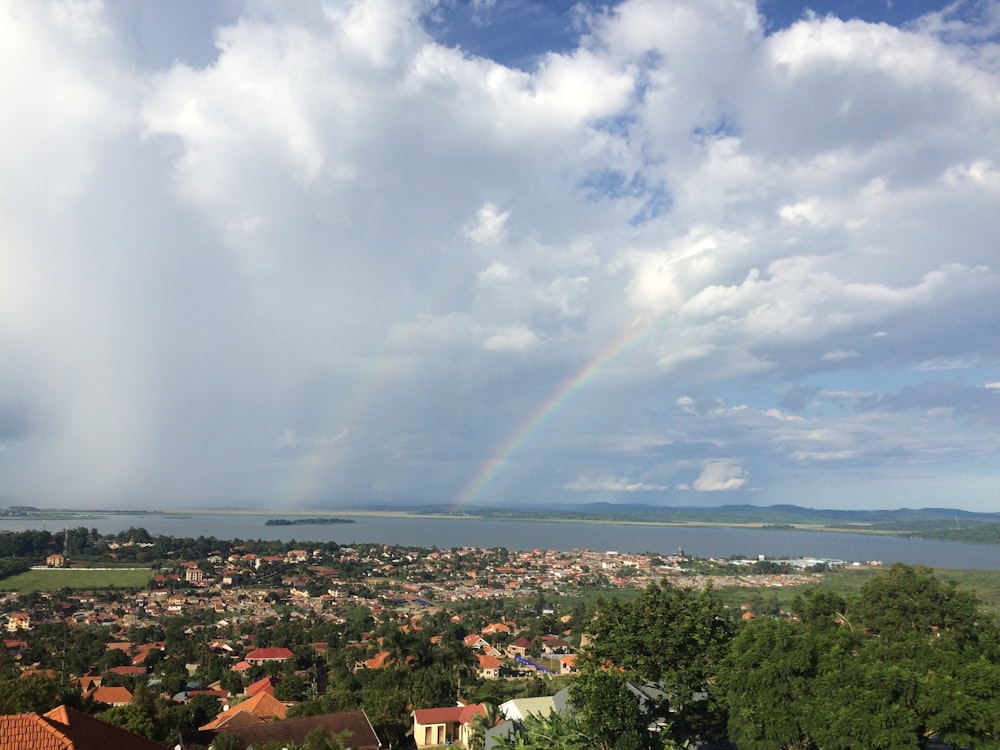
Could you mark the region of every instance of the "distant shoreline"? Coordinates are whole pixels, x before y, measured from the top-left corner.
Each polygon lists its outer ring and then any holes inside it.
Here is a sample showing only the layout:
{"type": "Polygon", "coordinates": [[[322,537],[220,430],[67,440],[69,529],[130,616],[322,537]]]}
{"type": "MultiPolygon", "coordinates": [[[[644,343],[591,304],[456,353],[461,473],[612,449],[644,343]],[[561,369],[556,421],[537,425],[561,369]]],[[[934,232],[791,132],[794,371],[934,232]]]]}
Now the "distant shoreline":
{"type": "MultiPolygon", "coordinates": [[[[483,521],[551,523],[569,523],[593,525],[612,525],[679,528],[690,527],[775,530],[762,522],[706,521],[685,520],[681,521],[668,521],[631,519],[619,517],[595,518],[580,518],[510,513],[502,516],[465,512],[458,514],[435,512],[416,512],[399,510],[338,509],[337,510],[283,511],[282,515],[289,516],[383,518],[483,521]]],[[[897,531],[851,527],[847,528],[805,523],[801,524],[789,524],[782,530],[864,534],[895,537],[901,534],[897,531]]],[[[170,516],[202,515],[241,516],[274,516],[274,510],[192,509],[179,509],[163,514],[170,516]]]]}
{"type": "Polygon", "coordinates": [[[862,511],[830,511],[788,506],[738,506],[715,508],[646,508],[617,510],[606,503],[592,509],[517,509],[481,508],[451,511],[448,506],[415,506],[414,511],[401,507],[384,509],[356,508],[293,510],[278,508],[181,508],[157,511],[92,509],[78,510],[17,507],[18,512],[7,514],[0,512],[0,522],[32,522],[70,525],[113,516],[134,516],[141,527],[143,518],[269,517],[274,525],[303,526],[313,524],[364,523],[364,519],[402,519],[418,521],[516,522],[538,524],[575,524],[612,527],[739,529],[746,530],[816,532],[959,542],[995,546],[1000,545],[1000,513],[984,513],[938,509],[862,511]]]}

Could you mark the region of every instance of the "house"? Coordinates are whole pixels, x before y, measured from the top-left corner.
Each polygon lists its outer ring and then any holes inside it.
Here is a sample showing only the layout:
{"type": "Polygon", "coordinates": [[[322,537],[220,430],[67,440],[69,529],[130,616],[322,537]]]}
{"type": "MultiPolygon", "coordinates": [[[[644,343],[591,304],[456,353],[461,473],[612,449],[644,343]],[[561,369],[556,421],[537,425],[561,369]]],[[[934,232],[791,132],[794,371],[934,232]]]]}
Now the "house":
{"type": "Polygon", "coordinates": [[[354,667],[354,672],[364,669],[384,669],[393,661],[390,657],[391,655],[389,651],[383,651],[378,653],[373,657],[369,659],[357,660],[354,667]]]}
{"type": "Polygon", "coordinates": [[[276,687],[280,682],[280,679],[271,676],[267,676],[251,684],[245,689],[248,696],[254,696],[261,692],[266,692],[273,695],[276,687]]]}
{"type": "Polygon", "coordinates": [[[530,698],[520,698],[507,701],[498,706],[498,713],[510,721],[523,721],[527,716],[532,715],[544,717],[553,712],[562,713],[566,710],[569,703],[568,689],[563,689],[554,695],[530,698]]]}
{"type": "Polygon", "coordinates": [[[501,633],[507,634],[511,633],[511,627],[505,623],[492,623],[482,629],[483,634],[491,635],[501,633]]]}
{"type": "Polygon", "coordinates": [[[484,707],[478,704],[439,708],[417,709],[413,711],[413,735],[417,748],[448,744],[458,744],[468,748],[471,735],[471,720],[476,715],[487,715],[484,707]]]}
{"type": "Polygon", "coordinates": [[[148,739],[65,706],[60,706],[42,715],[32,713],[0,716],[0,750],[105,750],[112,747],[134,750],[163,750],[163,746],[148,739]]]}
{"type": "Polygon", "coordinates": [[[560,657],[560,670],[559,674],[562,675],[574,674],[578,672],[576,665],[576,654],[570,654],[560,657]]]}
{"type": "Polygon", "coordinates": [[[15,612],[8,615],[7,631],[13,633],[22,630],[30,630],[30,615],[25,612],[15,612]]]}
{"type": "Polygon", "coordinates": [[[518,656],[522,657],[526,657],[532,646],[531,640],[522,636],[507,646],[506,653],[509,658],[514,658],[518,656]]]}
{"type": "Polygon", "coordinates": [[[289,563],[297,563],[309,561],[309,554],[306,550],[298,549],[290,550],[286,553],[286,561],[289,563]]]}
{"type": "Polygon", "coordinates": [[[128,705],[132,700],[132,694],[126,687],[113,687],[101,685],[86,693],[83,697],[92,699],[96,703],[103,703],[112,706],[119,706],[128,705]]]}
{"type": "Polygon", "coordinates": [[[286,719],[288,708],[269,693],[263,691],[230,708],[219,713],[214,720],[202,726],[200,730],[215,730],[220,729],[241,713],[247,713],[262,721],[286,719]]]}
{"type": "Polygon", "coordinates": [[[488,654],[477,654],[479,674],[480,679],[496,679],[500,677],[500,671],[503,664],[501,660],[488,654]]]}
{"type": "Polygon", "coordinates": [[[46,566],[50,568],[61,568],[66,566],[66,558],[63,554],[55,553],[46,557],[46,566]]]}
{"type": "Polygon", "coordinates": [[[574,649],[571,643],[555,635],[541,635],[542,649],[543,654],[569,654],[574,653],[574,649]]]}
{"type": "Polygon", "coordinates": [[[303,744],[307,735],[319,728],[328,735],[341,737],[344,745],[355,750],[380,750],[381,744],[364,710],[353,711],[325,714],[275,721],[265,721],[243,712],[215,730],[200,731],[196,735],[184,737],[183,748],[195,743],[205,746],[209,745],[216,736],[227,734],[238,734],[248,746],[263,747],[278,743],[303,744]]]}
{"type": "Polygon", "coordinates": [[[254,666],[259,666],[271,662],[283,662],[293,657],[292,651],[286,648],[280,647],[256,648],[245,656],[245,661],[254,666]]]}
{"type": "Polygon", "coordinates": [[[501,652],[493,646],[480,635],[476,634],[471,634],[466,636],[463,640],[464,645],[469,648],[475,650],[480,650],[491,656],[497,657],[501,657],[501,652]]]}
{"type": "Polygon", "coordinates": [[[204,572],[195,566],[194,568],[186,568],[184,575],[185,575],[185,581],[196,583],[202,582],[204,578],[204,572]]]}

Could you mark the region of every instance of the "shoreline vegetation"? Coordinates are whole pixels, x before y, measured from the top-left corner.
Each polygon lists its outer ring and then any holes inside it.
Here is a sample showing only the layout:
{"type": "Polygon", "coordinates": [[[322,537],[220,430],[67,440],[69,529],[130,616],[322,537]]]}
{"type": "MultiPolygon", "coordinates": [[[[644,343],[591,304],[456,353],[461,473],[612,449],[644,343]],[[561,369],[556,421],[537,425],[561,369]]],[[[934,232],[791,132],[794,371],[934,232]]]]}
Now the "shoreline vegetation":
{"type": "Polygon", "coordinates": [[[52,521],[79,520],[110,515],[156,515],[171,517],[211,515],[272,516],[265,524],[270,526],[354,523],[366,517],[392,518],[478,520],[544,523],[568,523],[678,527],[712,527],[864,534],[994,545],[1000,544],[1000,513],[983,513],[942,508],[882,510],[820,510],[791,505],[760,506],[738,505],[710,507],[667,507],[593,503],[560,508],[528,507],[505,509],[481,506],[460,509],[447,505],[291,510],[281,509],[282,518],[275,518],[275,508],[196,508],[171,511],[42,509],[29,506],[14,506],[0,510],[0,519],[52,521]]]}

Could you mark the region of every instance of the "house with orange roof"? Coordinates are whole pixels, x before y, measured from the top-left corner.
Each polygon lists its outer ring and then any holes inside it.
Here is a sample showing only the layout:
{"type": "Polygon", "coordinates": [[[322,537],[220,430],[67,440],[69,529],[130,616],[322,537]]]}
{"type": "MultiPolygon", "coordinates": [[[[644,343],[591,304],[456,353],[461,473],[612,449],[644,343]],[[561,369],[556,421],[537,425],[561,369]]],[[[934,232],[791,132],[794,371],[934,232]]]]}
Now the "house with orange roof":
{"type": "Polygon", "coordinates": [[[500,671],[502,667],[502,661],[494,656],[487,654],[477,654],[479,673],[480,678],[485,679],[496,679],[500,677],[500,671]]]}
{"type": "Polygon", "coordinates": [[[215,730],[202,730],[194,734],[189,734],[185,740],[200,745],[210,745],[215,738],[227,734],[238,734],[245,742],[254,747],[267,747],[293,744],[302,745],[306,743],[307,736],[320,729],[324,735],[342,737],[345,745],[356,750],[379,750],[382,746],[363,710],[346,712],[321,714],[277,721],[263,721],[245,712],[241,712],[215,730]]]}
{"type": "Polygon", "coordinates": [[[468,748],[471,735],[471,721],[475,715],[487,715],[484,707],[479,704],[471,704],[452,707],[420,709],[413,710],[413,736],[418,748],[456,743],[468,748]]]}
{"type": "Polygon", "coordinates": [[[131,750],[163,750],[163,746],[148,739],[65,706],[60,706],[42,715],[31,713],[0,716],[0,750],[106,750],[111,747],[124,748],[131,750]]]}
{"type": "Polygon", "coordinates": [[[387,667],[390,661],[390,651],[383,651],[378,653],[373,657],[369,659],[356,661],[354,671],[358,671],[362,669],[383,669],[387,667]]]}
{"type": "Polygon", "coordinates": [[[112,706],[121,706],[130,704],[133,697],[131,692],[127,688],[119,686],[113,687],[101,685],[84,694],[84,698],[90,698],[96,703],[103,703],[112,706]]]}
{"type": "Polygon", "coordinates": [[[135,653],[132,662],[133,665],[143,665],[152,652],[158,650],[162,651],[165,647],[165,641],[157,641],[139,646],[135,653]]]}
{"type": "Polygon", "coordinates": [[[243,711],[259,719],[264,720],[284,720],[287,716],[287,707],[269,693],[262,691],[244,701],[233,706],[227,710],[220,712],[214,720],[200,727],[201,730],[217,730],[226,724],[243,711]]]}
{"type": "Polygon", "coordinates": [[[501,656],[501,652],[493,646],[480,635],[476,634],[468,634],[463,640],[464,645],[469,648],[476,650],[480,650],[491,656],[497,657],[501,656]]]}
{"type": "Polygon", "coordinates": [[[245,692],[251,697],[261,692],[266,692],[273,695],[276,687],[281,680],[275,677],[267,676],[253,683],[247,687],[245,692]]]}
{"type": "Polygon", "coordinates": [[[254,666],[259,666],[271,662],[283,662],[293,657],[293,652],[287,648],[279,647],[266,647],[255,649],[248,653],[244,660],[254,666]]]}
{"type": "Polygon", "coordinates": [[[578,670],[576,666],[576,654],[570,654],[559,657],[560,665],[560,675],[576,674],[578,670]]]}
{"type": "Polygon", "coordinates": [[[491,634],[504,633],[508,634],[512,632],[512,630],[510,626],[504,623],[492,623],[482,629],[482,634],[491,634]]]}

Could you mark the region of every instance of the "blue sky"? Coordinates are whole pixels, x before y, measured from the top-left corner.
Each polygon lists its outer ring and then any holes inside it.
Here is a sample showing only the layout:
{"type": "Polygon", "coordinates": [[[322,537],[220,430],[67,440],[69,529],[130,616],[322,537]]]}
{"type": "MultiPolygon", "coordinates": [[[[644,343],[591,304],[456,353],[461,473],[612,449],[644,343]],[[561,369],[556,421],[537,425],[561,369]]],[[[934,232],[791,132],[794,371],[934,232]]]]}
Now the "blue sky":
{"type": "Polygon", "coordinates": [[[1000,486],[1000,374],[998,367],[1000,192],[1000,3],[641,0],[609,4],[517,0],[304,2],[153,0],[15,2],[0,7],[0,490],[1,502],[84,507],[247,506],[300,509],[436,503],[455,507],[599,501],[664,505],[775,504],[846,508],[943,506],[995,511],[1000,486]]]}

